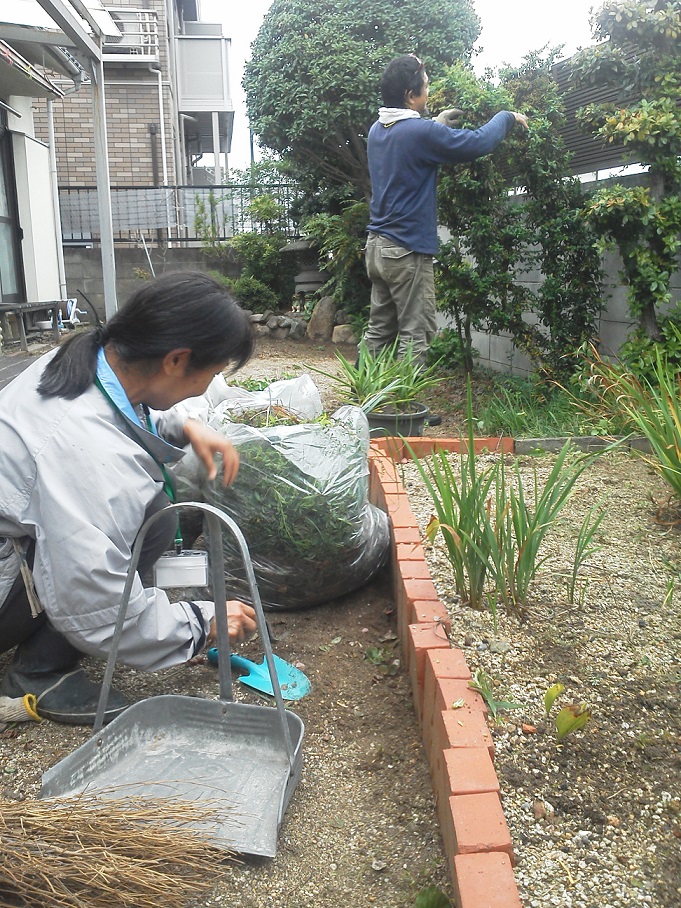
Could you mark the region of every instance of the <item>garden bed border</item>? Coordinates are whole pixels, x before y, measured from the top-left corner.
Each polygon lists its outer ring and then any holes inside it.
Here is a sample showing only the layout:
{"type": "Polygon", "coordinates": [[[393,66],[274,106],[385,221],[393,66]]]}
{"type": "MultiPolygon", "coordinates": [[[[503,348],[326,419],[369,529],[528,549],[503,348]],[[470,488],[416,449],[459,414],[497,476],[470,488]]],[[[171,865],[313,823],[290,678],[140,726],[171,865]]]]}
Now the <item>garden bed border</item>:
{"type": "MultiPolygon", "coordinates": [[[[416,437],[406,439],[386,437],[371,441],[369,499],[389,515],[391,523],[391,568],[398,632],[405,668],[411,680],[414,708],[429,766],[442,839],[458,908],[523,908],[513,872],[514,854],[509,830],[503,813],[499,783],[494,766],[494,743],[486,721],[486,707],[482,696],[468,686],[471,674],[462,651],[452,646],[449,637],[450,622],[446,608],[439,599],[427,564],[419,530],[400,476],[399,463],[411,457],[409,447],[418,458],[439,449],[458,453],[466,443],[460,439],[416,437]],[[463,698],[464,706],[454,711],[447,705],[463,698]]],[[[513,438],[475,438],[475,453],[485,451],[515,452],[513,438]]]]}

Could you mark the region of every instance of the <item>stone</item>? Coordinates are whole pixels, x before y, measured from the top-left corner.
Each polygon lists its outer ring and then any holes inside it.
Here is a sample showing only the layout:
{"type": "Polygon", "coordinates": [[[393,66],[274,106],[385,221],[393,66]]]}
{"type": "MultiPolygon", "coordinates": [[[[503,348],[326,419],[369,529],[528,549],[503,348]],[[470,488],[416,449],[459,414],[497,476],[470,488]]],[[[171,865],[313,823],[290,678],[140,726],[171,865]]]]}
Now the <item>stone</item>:
{"type": "Polygon", "coordinates": [[[291,319],[290,338],[294,340],[300,340],[306,335],[307,325],[303,320],[295,319],[291,319]]]}
{"type": "Polygon", "coordinates": [[[264,324],[256,324],[252,327],[256,336],[270,336],[270,329],[264,324]]]}
{"type": "Polygon", "coordinates": [[[283,340],[289,337],[290,332],[290,328],[286,326],[277,326],[270,330],[270,334],[272,338],[279,340],[283,340]]]}
{"type": "Polygon", "coordinates": [[[333,329],[331,339],[334,344],[358,344],[358,340],[351,325],[347,324],[340,325],[336,325],[333,329]]]}
{"type": "Polygon", "coordinates": [[[327,341],[331,339],[334,327],[337,308],[335,303],[331,297],[323,297],[316,305],[307,326],[307,334],[310,339],[315,340],[323,340],[327,341]]]}

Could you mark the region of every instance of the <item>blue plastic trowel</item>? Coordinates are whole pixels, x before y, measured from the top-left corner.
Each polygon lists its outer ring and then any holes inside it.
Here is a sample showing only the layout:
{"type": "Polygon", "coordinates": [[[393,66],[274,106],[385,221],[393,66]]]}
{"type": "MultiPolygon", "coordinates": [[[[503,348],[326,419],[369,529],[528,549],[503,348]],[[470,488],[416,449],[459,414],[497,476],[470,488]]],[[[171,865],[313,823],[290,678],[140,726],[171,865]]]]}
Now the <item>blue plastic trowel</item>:
{"type": "MultiPolygon", "coordinates": [[[[299,700],[311,691],[311,683],[305,674],[299,669],[288,663],[276,655],[273,655],[274,665],[283,700],[299,700]]],[[[234,669],[247,672],[238,678],[239,682],[261,693],[274,697],[274,690],[266,661],[258,663],[232,653],[230,657],[230,665],[234,669]]],[[[207,658],[210,663],[217,664],[218,660],[218,650],[216,646],[207,650],[207,658]]]]}

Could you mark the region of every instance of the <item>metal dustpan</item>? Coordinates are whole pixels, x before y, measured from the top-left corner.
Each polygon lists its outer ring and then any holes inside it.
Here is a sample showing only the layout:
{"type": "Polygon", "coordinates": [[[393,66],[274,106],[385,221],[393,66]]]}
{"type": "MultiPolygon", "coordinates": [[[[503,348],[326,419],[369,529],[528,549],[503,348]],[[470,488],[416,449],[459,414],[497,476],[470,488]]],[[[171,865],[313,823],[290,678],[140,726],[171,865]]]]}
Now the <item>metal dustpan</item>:
{"type": "MultiPolygon", "coordinates": [[[[43,774],[40,797],[90,796],[124,798],[172,798],[208,803],[212,820],[196,825],[212,844],[246,854],[272,857],[276,854],[278,830],[301,774],[304,725],[298,716],[285,709],[279,686],[273,683],[275,706],[235,703],[233,698],[229,658],[218,661],[220,700],[213,700],[168,694],[136,702],[104,728],[103,720],[124,621],[143,540],[150,526],[168,509],[164,509],[144,523],[134,546],[131,563],[107,664],[92,738],[43,774]]],[[[246,541],[233,519],[212,505],[190,502],[168,508],[193,507],[205,512],[210,546],[211,580],[216,609],[217,640],[221,653],[230,654],[226,612],[217,605],[226,602],[221,523],[228,526],[241,549],[270,677],[276,679],[271,644],[246,541]]]]}

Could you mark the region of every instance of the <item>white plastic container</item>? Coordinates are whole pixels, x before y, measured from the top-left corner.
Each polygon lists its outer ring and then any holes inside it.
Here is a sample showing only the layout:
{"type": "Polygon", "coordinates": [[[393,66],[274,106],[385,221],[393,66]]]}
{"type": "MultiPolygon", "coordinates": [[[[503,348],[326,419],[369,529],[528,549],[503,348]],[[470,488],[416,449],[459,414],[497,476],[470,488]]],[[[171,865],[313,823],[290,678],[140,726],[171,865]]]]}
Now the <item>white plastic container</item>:
{"type": "Polygon", "coordinates": [[[207,552],[195,550],[186,550],[178,554],[172,551],[164,553],[154,565],[154,583],[156,587],[167,589],[176,587],[181,588],[192,586],[208,586],[208,571],[207,552]]]}

